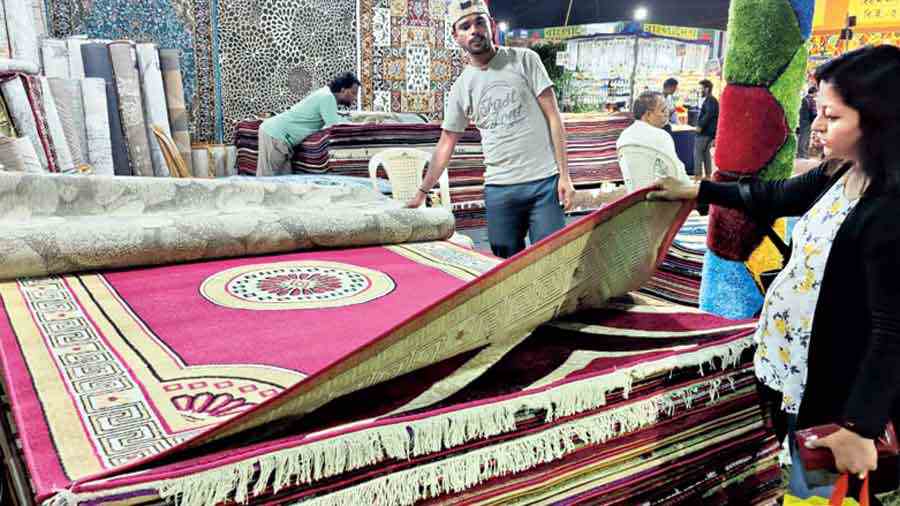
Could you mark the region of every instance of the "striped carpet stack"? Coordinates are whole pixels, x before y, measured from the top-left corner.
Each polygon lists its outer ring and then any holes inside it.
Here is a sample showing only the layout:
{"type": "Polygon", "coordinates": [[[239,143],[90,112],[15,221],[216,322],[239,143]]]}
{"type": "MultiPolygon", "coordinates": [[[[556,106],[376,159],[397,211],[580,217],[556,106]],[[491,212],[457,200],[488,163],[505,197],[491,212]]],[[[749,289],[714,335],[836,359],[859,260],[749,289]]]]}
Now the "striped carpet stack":
{"type": "Polygon", "coordinates": [[[567,137],[567,150],[570,174],[577,188],[592,188],[603,182],[617,182],[622,180],[621,172],[617,161],[616,142],[621,132],[633,123],[632,116],[624,114],[607,115],[587,114],[566,114],[564,118],[567,137]]]}
{"type": "MultiPolygon", "coordinates": [[[[441,134],[441,126],[434,124],[383,123],[337,124],[308,137],[295,152],[292,162],[293,172],[368,177],[368,164],[371,157],[383,149],[398,147],[410,147],[432,152],[441,134]]],[[[570,173],[577,188],[583,189],[598,188],[602,183],[621,181],[621,174],[616,156],[615,143],[619,135],[632,121],[629,116],[566,115],[567,145],[570,173]]],[[[478,131],[470,125],[459,143],[449,167],[452,206],[459,230],[486,226],[483,191],[485,164],[478,131]]],[[[255,175],[258,152],[258,132],[261,120],[249,119],[237,123],[234,137],[238,152],[238,169],[241,174],[255,175]]]]}
{"type": "MultiPolygon", "coordinates": [[[[780,494],[781,478],[777,461],[778,445],[760,408],[752,367],[754,322],[728,320],[635,295],[626,297],[601,310],[591,310],[544,325],[493,362],[478,365],[484,370],[473,380],[453,381],[471,375],[476,358],[443,381],[442,397],[450,387],[454,392],[437,403],[406,414],[402,407],[391,415],[431,427],[444,427],[459,434],[415,443],[442,450],[406,461],[398,459],[347,473],[291,493],[275,494],[280,500],[293,499],[296,505],[378,504],[386,500],[393,504],[455,504],[752,505],[773,504],[780,494]],[[479,434],[460,446],[448,448],[450,441],[462,441],[479,434]]],[[[367,397],[385,399],[404,388],[402,380],[367,397]]],[[[356,407],[357,416],[372,407],[356,407]]]]}
{"type": "Polygon", "coordinates": [[[138,472],[130,479],[112,478],[81,495],[100,505],[129,497],[129,504],[150,504],[161,499],[185,506],[240,503],[333,506],[350,504],[439,505],[601,504],[606,505],[775,505],[783,490],[777,458],[779,446],[760,405],[752,365],[752,321],[733,321],[634,295],[620,299],[603,310],[592,310],[551,322],[527,336],[494,349],[466,354],[335,400],[282,437],[138,472]],[[203,470],[185,476],[178,468],[194,466],[203,470]]]}
{"type": "Polygon", "coordinates": [[[641,292],[678,304],[694,307],[699,307],[699,296],[706,244],[708,217],[699,215],[695,211],[685,223],[677,235],[658,270],[650,280],[641,290],[641,292]]]}
{"type": "MultiPolygon", "coordinates": [[[[434,149],[441,134],[441,126],[432,124],[383,123],[379,124],[364,123],[352,124],[337,125],[309,136],[295,152],[292,162],[294,174],[323,174],[360,177],[369,177],[368,167],[370,158],[384,149],[400,147],[415,148],[430,152],[434,149]]],[[[463,136],[449,167],[450,190],[454,213],[458,219],[457,228],[471,228],[484,226],[485,221],[482,188],[484,181],[484,160],[478,131],[471,126],[463,136]]],[[[237,123],[234,136],[238,154],[238,173],[255,176],[258,150],[258,132],[261,120],[245,120],[237,123]]],[[[381,178],[387,176],[379,170],[381,178]]]]}

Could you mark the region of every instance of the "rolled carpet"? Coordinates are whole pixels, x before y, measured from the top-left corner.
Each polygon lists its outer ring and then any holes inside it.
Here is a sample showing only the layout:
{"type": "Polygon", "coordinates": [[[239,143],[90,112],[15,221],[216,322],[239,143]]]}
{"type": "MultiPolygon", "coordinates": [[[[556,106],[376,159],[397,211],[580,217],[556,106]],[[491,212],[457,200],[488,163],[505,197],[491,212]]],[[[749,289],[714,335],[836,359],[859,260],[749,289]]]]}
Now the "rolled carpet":
{"type": "Polygon", "coordinates": [[[87,142],[85,132],[84,106],[82,94],[81,81],[76,79],[60,78],[47,78],[48,85],[57,107],[58,114],[71,156],[73,164],[77,167],[87,163],[87,142]]]}
{"type": "Polygon", "coordinates": [[[40,86],[44,117],[47,121],[49,137],[53,145],[53,152],[56,157],[59,172],[75,172],[75,165],[70,147],[67,139],[63,122],[53,94],[49,84],[48,78],[41,76],[36,79],[40,86]]]}
{"type": "Polygon", "coordinates": [[[0,137],[0,168],[5,171],[18,172],[42,173],[43,171],[33,146],[27,138],[23,138],[0,137]]]}
{"type": "Polygon", "coordinates": [[[87,39],[83,37],[71,37],[66,40],[68,50],[67,57],[68,55],[69,76],[73,79],[84,79],[85,75],[83,59],[81,50],[81,46],[87,42],[87,39]]]}
{"type": "Polygon", "coordinates": [[[107,83],[102,78],[86,78],[82,81],[83,99],[83,105],[85,116],[85,134],[87,146],[87,161],[93,168],[94,173],[100,175],[115,175],[115,170],[111,140],[108,108],[107,83]]]}
{"type": "Polygon", "coordinates": [[[13,73],[36,74],[38,73],[40,69],[38,63],[29,61],[16,59],[0,59],[0,73],[13,73]]]}
{"type": "Polygon", "coordinates": [[[41,53],[43,64],[44,76],[52,78],[69,78],[68,48],[65,41],[58,39],[44,39],[41,43],[41,53]]]}
{"type": "Polygon", "coordinates": [[[0,83],[0,88],[9,112],[11,121],[20,135],[27,137],[32,144],[37,155],[43,171],[49,171],[49,162],[46,154],[43,140],[37,127],[36,120],[25,89],[23,81],[19,76],[0,83]]]}
{"type": "Polygon", "coordinates": [[[342,246],[389,244],[445,239],[453,233],[452,213],[442,208],[410,209],[372,190],[355,187],[325,187],[238,179],[210,181],[195,179],[94,177],[0,173],[0,238],[0,279],[88,270],[102,266],[117,267],[158,264],[342,246]]]}
{"type": "Polygon", "coordinates": [[[212,163],[210,154],[206,146],[199,147],[193,147],[191,152],[192,166],[192,172],[194,176],[200,178],[210,178],[215,177],[214,172],[211,172],[212,163]]]}
{"type": "Polygon", "coordinates": [[[29,62],[40,65],[38,36],[32,7],[27,0],[4,0],[7,28],[12,58],[29,62]]]}
{"type": "Polygon", "coordinates": [[[125,137],[127,141],[130,166],[134,174],[138,176],[155,176],[145,121],[144,109],[142,103],[140,79],[137,66],[134,45],[128,41],[115,41],[108,45],[109,52],[112,62],[115,83],[119,99],[119,112],[125,137]]]}
{"type": "Polygon", "coordinates": [[[160,63],[156,45],[151,43],[143,43],[136,46],[137,57],[143,102],[143,108],[154,174],[165,177],[170,175],[170,171],[164,159],[160,145],[151,129],[151,125],[158,127],[167,137],[171,137],[165,93],[160,68],[160,63]]]}
{"type": "Polygon", "coordinates": [[[7,29],[6,16],[5,8],[2,1],[0,3],[0,60],[10,59],[11,54],[7,29]]]}
{"type": "Polygon", "coordinates": [[[190,124],[186,108],[180,63],[180,51],[175,49],[159,49],[160,66],[165,90],[166,102],[168,110],[168,116],[172,137],[189,171],[193,173],[192,166],[190,124]]]}
{"type": "Polygon", "coordinates": [[[9,137],[17,137],[9,112],[1,92],[0,94],[0,134],[9,137]]]}
{"type": "Polygon", "coordinates": [[[119,101],[110,54],[106,44],[100,43],[88,43],[81,46],[86,78],[103,78],[105,86],[106,106],[110,139],[112,164],[116,175],[133,175],[128,158],[128,146],[122,125],[119,110],[119,101]]]}

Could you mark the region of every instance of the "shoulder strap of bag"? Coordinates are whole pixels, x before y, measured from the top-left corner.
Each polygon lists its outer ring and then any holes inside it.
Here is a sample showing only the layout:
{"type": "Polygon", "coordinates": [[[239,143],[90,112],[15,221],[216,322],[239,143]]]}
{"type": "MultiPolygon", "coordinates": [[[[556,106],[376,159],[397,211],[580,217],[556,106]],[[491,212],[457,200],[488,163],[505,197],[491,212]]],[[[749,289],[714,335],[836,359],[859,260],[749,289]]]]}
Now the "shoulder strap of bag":
{"type": "MultiPolygon", "coordinates": [[[[847,473],[842,473],[835,484],[833,490],[832,494],[829,500],[829,506],[842,506],[848,493],[849,485],[849,477],[847,473]]],[[[866,474],[859,493],[859,502],[860,506],[869,506],[870,502],[869,497],[869,480],[870,472],[866,474]]]]}
{"type": "MultiPolygon", "coordinates": [[[[786,265],[791,255],[791,249],[777,233],[772,226],[767,224],[757,216],[751,215],[756,222],[764,226],[766,235],[772,242],[783,258],[783,265],[786,265]]],[[[747,209],[752,209],[752,196],[750,186],[750,181],[754,178],[742,178],[738,183],[739,192],[742,200],[747,209]]]]}

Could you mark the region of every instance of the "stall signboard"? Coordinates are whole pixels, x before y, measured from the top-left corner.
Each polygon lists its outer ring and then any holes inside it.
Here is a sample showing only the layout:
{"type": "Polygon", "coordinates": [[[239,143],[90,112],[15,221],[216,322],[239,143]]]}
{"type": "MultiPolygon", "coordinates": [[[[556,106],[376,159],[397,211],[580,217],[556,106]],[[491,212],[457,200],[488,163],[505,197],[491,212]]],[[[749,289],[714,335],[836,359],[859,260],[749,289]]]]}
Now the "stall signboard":
{"type": "Polygon", "coordinates": [[[815,4],[813,22],[813,30],[824,28],[826,24],[826,16],[825,14],[828,7],[828,0],[816,0],[815,4]]]}
{"type": "Polygon", "coordinates": [[[698,40],[700,36],[700,29],[694,28],[662,25],[645,23],[642,28],[646,32],[661,36],[690,40],[698,40]]]}
{"type": "Polygon", "coordinates": [[[715,36],[716,30],[708,29],[685,27],[644,23],[641,29],[645,32],[660,36],[680,39],[692,41],[712,41],[715,36]]]}
{"type": "Polygon", "coordinates": [[[857,18],[857,26],[861,28],[865,27],[888,26],[896,27],[900,25],[900,0],[849,0],[848,14],[857,18]]]}
{"type": "Polygon", "coordinates": [[[580,25],[574,25],[572,26],[544,28],[544,39],[552,41],[562,41],[570,38],[582,36],[587,34],[584,26],[580,25]]]}
{"type": "Polygon", "coordinates": [[[528,46],[544,42],[560,42],[574,38],[601,35],[644,32],[663,37],[675,38],[690,41],[702,41],[715,42],[718,30],[664,25],[650,23],[620,22],[612,22],[610,23],[600,23],[564,26],[551,27],[540,29],[514,29],[506,32],[506,44],[516,46],[528,46]]]}
{"type": "Polygon", "coordinates": [[[867,31],[900,28],[900,0],[816,0],[813,22],[813,30],[818,33],[831,32],[838,32],[846,26],[848,16],[855,16],[857,21],[853,31],[867,31]]]}
{"type": "Polygon", "coordinates": [[[867,45],[878,45],[883,44],[900,46],[900,0],[816,0],[813,28],[814,33],[810,40],[810,48],[811,66],[821,62],[821,61],[867,45]],[[852,38],[848,40],[841,39],[841,30],[846,26],[848,16],[856,16],[856,24],[853,28],[852,38]]]}
{"type": "Polygon", "coordinates": [[[617,33],[621,28],[621,23],[594,23],[596,24],[573,25],[568,26],[543,28],[543,36],[545,40],[554,41],[561,41],[576,37],[601,34],[610,34],[617,33]]]}
{"type": "Polygon", "coordinates": [[[866,32],[859,31],[855,33],[851,40],[841,40],[839,33],[823,33],[813,35],[810,40],[810,56],[820,58],[830,58],[867,45],[879,45],[884,44],[900,46],[900,31],[866,32]]]}

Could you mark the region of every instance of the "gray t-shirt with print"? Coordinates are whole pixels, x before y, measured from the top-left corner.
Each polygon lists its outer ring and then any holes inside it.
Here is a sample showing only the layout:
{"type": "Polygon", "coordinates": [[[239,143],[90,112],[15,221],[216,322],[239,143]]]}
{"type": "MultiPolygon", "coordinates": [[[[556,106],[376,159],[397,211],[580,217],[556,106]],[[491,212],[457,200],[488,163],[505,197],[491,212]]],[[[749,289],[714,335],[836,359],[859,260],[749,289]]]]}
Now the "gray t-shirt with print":
{"type": "Polygon", "coordinates": [[[481,133],[486,166],[485,183],[495,185],[517,184],[548,178],[558,173],[549,126],[537,100],[538,95],[553,85],[539,57],[534,51],[524,48],[501,47],[485,69],[468,66],[453,85],[448,99],[442,129],[454,132],[463,132],[471,120],[481,133]]]}

